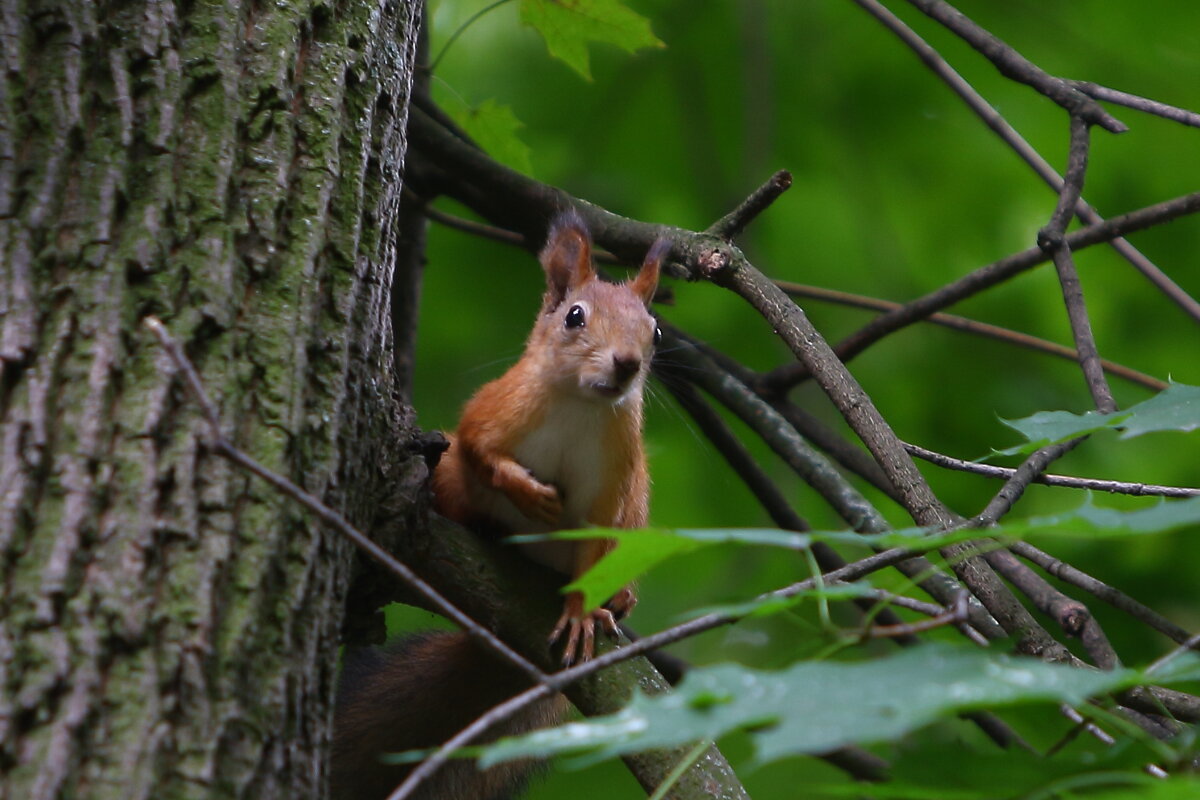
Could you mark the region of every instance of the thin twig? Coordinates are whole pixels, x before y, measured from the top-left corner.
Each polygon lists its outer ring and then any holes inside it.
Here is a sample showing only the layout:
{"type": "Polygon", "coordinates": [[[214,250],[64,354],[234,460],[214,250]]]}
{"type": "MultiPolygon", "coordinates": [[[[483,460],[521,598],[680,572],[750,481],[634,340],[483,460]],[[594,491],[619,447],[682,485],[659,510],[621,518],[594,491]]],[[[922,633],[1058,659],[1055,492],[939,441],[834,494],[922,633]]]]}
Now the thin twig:
{"type": "Polygon", "coordinates": [[[1072,116],[1068,168],[1059,201],[1049,224],[1038,233],[1038,244],[1052,254],[1062,291],[1081,368],[1096,407],[1102,413],[1112,413],[1117,407],[1103,372],[1082,289],[1069,246],[1065,243],[1064,234],[1082,190],[1088,161],[1089,140],[1089,125],[1082,117],[1072,116]]]}
{"type": "Polygon", "coordinates": [[[428,72],[434,72],[450,48],[454,43],[473,23],[486,14],[499,6],[509,2],[509,0],[497,0],[486,7],[476,12],[456,29],[443,46],[428,68],[428,72]]]}
{"type": "Polygon", "coordinates": [[[1178,643],[1186,641],[1192,636],[1189,632],[1124,593],[1026,542],[1010,542],[1009,550],[1040,567],[1052,576],[1086,591],[1178,643]]]}
{"type": "MultiPolygon", "coordinates": [[[[1077,351],[1069,347],[1014,330],[947,313],[937,312],[926,317],[923,321],[979,336],[989,338],[1075,362],[1078,358],[1077,351]]],[[[776,280],[776,284],[791,296],[814,299],[856,308],[886,312],[902,308],[901,303],[857,294],[786,281],[776,280]]],[[[1101,364],[1106,372],[1123,378],[1153,391],[1162,391],[1168,387],[1168,383],[1123,365],[1102,358],[1101,364]]]]}
{"type": "MultiPolygon", "coordinates": [[[[885,625],[871,625],[859,632],[858,637],[862,639],[906,637],[913,636],[919,633],[950,625],[956,625],[962,630],[973,630],[968,627],[969,617],[969,594],[964,591],[959,594],[951,608],[943,608],[895,596],[888,597],[883,601],[928,614],[930,619],[915,622],[885,625]]],[[[976,643],[986,647],[988,643],[985,639],[971,637],[976,643]]],[[[890,593],[880,593],[886,595],[890,593]]]]}
{"type": "Polygon", "coordinates": [[[1147,667],[1144,672],[1151,674],[1161,669],[1168,663],[1190,650],[1200,649],[1200,634],[1196,634],[1180,644],[1178,647],[1158,659],[1147,667]]]}
{"type": "Polygon", "coordinates": [[[790,187],[793,179],[791,173],[786,170],[780,170],[744,200],[737,208],[710,226],[707,232],[728,240],[734,240],[756,218],[790,187]]]}
{"type": "Polygon", "coordinates": [[[269,483],[283,494],[297,501],[322,521],[346,537],[371,558],[395,575],[429,602],[440,613],[455,622],[475,639],[542,685],[556,689],[559,684],[457,608],[409,568],[355,528],[343,516],[285,477],[267,468],[234,446],[225,436],[217,409],[207,394],[199,375],[182,349],[156,317],[148,316],[142,322],[156,337],[184,377],[189,392],[200,408],[208,427],[213,451],[269,483]]]}
{"type": "Polygon", "coordinates": [[[1079,116],[1091,124],[1096,124],[1113,133],[1122,133],[1128,130],[1127,126],[1112,116],[1101,106],[1066,80],[1050,75],[1022,56],[1013,48],[974,22],[943,0],[908,0],[911,4],[952,31],[991,61],[1004,76],[1030,86],[1058,104],[1075,116],[1079,116]]]}
{"type": "Polygon", "coordinates": [[[1016,468],[1001,488],[972,522],[974,526],[982,528],[990,527],[1006,514],[1034,480],[1045,471],[1048,465],[1079,445],[1085,437],[1081,437],[1065,442],[1044,446],[1028,456],[1022,464],[1016,468]]]}
{"type": "MultiPolygon", "coordinates": [[[[976,270],[895,310],[882,314],[837,344],[833,351],[844,361],[848,361],[882,338],[909,325],[924,319],[931,314],[984,291],[1023,272],[1051,260],[1050,256],[1039,247],[1032,247],[976,270]]],[[[1200,211],[1200,192],[1195,192],[1112,218],[1068,234],[1064,242],[1075,252],[1111,239],[1200,211]]],[[[788,364],[763,375],[764,384],[776,390],[786,389],[810,377],[811,373],[804,364],[788,364]]]]}
{"type": "MultiPolygon", "coordinates": [[[[495,226],[457,216],[438,209],[427,203],[419,209],[421,214],[433,221],[450,228],[478,237],[516,246],[529,250],[535,250],[541,244],[531,244],[529,240],[519,233],[495,226]]],[[[591,252],[595,262],[617,265],[627,263],[598,247],[591,252]]],[[[419,197],[405,187],[402,191],[405,197],[419,197]]]]}
{"type": "Polygon", "coordinates": [[[680,365],[674,375],[694,381],[741,419],[798,475],[825,499],[851,528],[858,531],[879,533],[891,529],[884,517],[863,495],[848,482],[826,457],[808,445],[784,419],[756,394],[720,368],[685,340],[674,338],[672,328],[663,327],[663,360],[665,368],[672,362],[680,365]]]}
{"type": "MultiPolygon", "coordinates": [[[[1061,285],[1082,367],[1094,400],[1102,412],[1111,412],[1116,406],[1101,369],[1081,289],[1064,233],[1082,191],[1086,171],[1089,141],[1089,125],[1083,116],[1072,115],[1071,120],[1071,142],[1068,167],[1059,200],[1049,223],[1039,234],[1039,245],[1052,253],[1061,285]]],[[[1006,551],[994,551],[986,556],[988,563],[1022,591],[1043,611],[1058,621],[1067,634],[1079,636],[1094,663],[1102,669],[1113,669],[1120,663],[1117,654],[1086,606],[1065,596],[1006,551]]],[[[1066,452],[1080,442],[1082,437],[1064,445],[1041,448],[1014,472],[994,499],[976,521],[992,523],[1008,510],[1030,482],[1044,471],[1052,459],[1066,452]]]]}
{"type": "Polygon", "coordinates": [[[649,796],[648,800],[663,800],[685,772],[693,766],[704,754],[712,744],[706,740],[701,740],[688,751],[668,774],[660,785],[655,790],[653,794],[649,796]]]}
{"type": "Polygon", "coordinates": [[[1058,708],[1061,714],[1074,724],[1057,742],[1048,748],[1044,754],[1044,758],[1050,758],[1059,752],[1068,744],[1076,739],[1080,733],[1087,732],[1099,741],[1108,746],[1114,746],[1116,741],[1113,737],[1070,705],[1062,704],[1058,708]]]}
{"type": "Polygon", "coordinates": [[[1140,96],[1131,94],[1085,81],[1070,81],[1075,88],[1097,100],[1113,103],[1146,113],[1158,116],[1193,127],[1200,128],[1200,114],[1181,108],[1140,96]]]}
{"type": "MultiPolygon", "coordinates": [[[[882,533],[891,529],[887,521],[873,505],[832,466],[828,460],[805,442],[780,414],[748,388],[720,369],[684,340],[673,339],[670,329],[664,329],[664,341],[671,358],[685,365],[687,369],[676,374],[694,381],[752,428],[774,452],[823,498],[853,529],[866,533],[882,533]]],[[[905,575],[919,582],[923,590],[945,605],[950,605],[961,588],[924,558],[915,558],[896,567],[905,575]]],[[[984,637],[997,638],[1004,634],[981,606],[972,606],[972,624],[984,637]]]]}
{"type": "MultiPolygon", "coordinates": [[[[1082,478],[1051,474],[1040,474],[1032,482],[1046,485],[1140,496],[1189,497],[1200,495],[1200,488],[1176,487],[1098,479],[1082,478]]],[[[905,448],[910,454],[941,467],[954,470],[968,472],[986,477],[1007,479],[1015,473],[1015,469],[954,458],[910,443],[904,443],[905,448]]]]}
{"type": "Polygon", "coordinates": [[[1200,722],[1200,698],[1180,691],[1154,686],[1138,686],[1120,693],[1115,697],[1122,706],[1147,714],[1164,715],[1180,722],[1193,723],[1200,722]]]}
{"type": "MultiPolygon", "coordinates": [[[[524,248],[530,249],[531,245],[525,237],[518,233],[492,225],[461,217],[444,212],[427,202],[420,210],[426,217],[447,227],[467,233],[477,237],[489,239],[524,248]]],[[[402,191],[405,196],[418,196],[406,188],[402,191]]]]}

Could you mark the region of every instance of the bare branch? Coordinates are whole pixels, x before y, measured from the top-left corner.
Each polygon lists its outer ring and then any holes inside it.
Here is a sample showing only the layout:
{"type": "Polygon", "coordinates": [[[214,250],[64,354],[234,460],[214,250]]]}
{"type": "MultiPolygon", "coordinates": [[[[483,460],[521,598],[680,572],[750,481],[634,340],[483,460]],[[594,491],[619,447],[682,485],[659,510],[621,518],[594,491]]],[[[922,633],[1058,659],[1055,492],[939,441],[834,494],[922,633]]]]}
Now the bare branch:
{"type": "Polygon", "coordinates": [[[1192,636],[1189,632],[1120,591],[1026,542],[1013,542],[1008,546],[1011,551],[1042,568],[1049,574],[1065,582],[1084,590],[1179,643],[1189,640],[1192,636]]]}
{"type": "MultiPolygon", "coordinates": [[[[810,441],[846,470],[862,478],[897,502],[901,502],[900,495],[879,466],[866,451],[852,443],[811,414],[777,395],[771,396],[761,390],[761,376],[717,349],[673,326],[663,322],[664,327],[677,339],[687,342],[720,369],[745,386],[752,389],[771,405],[794,430],[810,441]]],[[[686,374],[681,379],[689,379],[686,374]]]]}
{"type": "MultiPolygon", "coordinates": [[[[979,293],[1016,275],[1050,260],[1050,256],[1037,246],[1012,255],[974,271],[945,286],[878,317],[838,343],[834,351],[843,361],[847,361],[887,335],[926,318],[933,313],[979,293]]],[[[1200,211],[1200,192],[1195,192],[1109,219],[1067,235],[1064,242],[1074,252],[1113,238],[1200,211]]],[[[763,381],[774,390],[782,390],[810,377],[809,369],[803,363],[783,366],[764,375],[763,381]]]]}
{"type": "MultiPolygon", "coordinates": [[[[794,354],[811,370],[815,378],[876,459],[902,497],[904,507],[917,523],[945,529],[963,521],[943,506],[930,489],[891,429],[863,390],[796,304],[733,248],[727,244],[708,247],[693,264],[693,277],[703,278],[736,292],[759,312],[794,354]]],[[[967,544],[946,546],[941,553],[952,565],[957,576],[1009,633],[1017,637],[1017,646],[1024,652],[1059,660],[1070,659],[1069,652],[1034,621],[1032,616],[967,544]]]]}
{"type": "Polygon", "coordinates": [[[930,619],[912,623],[902,623],[868,626],[858,634],[861,639],[911,637],[919,633],[950,625],[955,625],[978,645],[986,647],[988,642],[969,626],[969,594],[963,590],[956,598],[953,605],[949,608],[939,607],[883,592],[879,593],[879,600],[928,615],[930,619]]]}
{"type": "Polygon", "coordinates": [[[1163,656],[1147,667],[1145,671],[1150,674],[1161,669],[1168,663],[1188,651],[1200,648],[1200,633],[1190,637],[1185,641],[1180,643],[1179,647],[1163,656]]]}
{"type": "Polygon", "coordinates": [[[671,328],[664,328],[664,365],[674,361],[687,367],[675,373],[679,377],[685,377],[700,385],[751,427],[782,460],[821,495],[852,529],[864,532],[882,532],[891,528],[878,510],[840,474],[827,458],[810,447],[781,416],[751,390],[721,370],[686,341],[673,338],[671,328]]]}
{"type": "MultiPolygon", "coordinates": [[[[1158,485],[1083,478],[1049,474],[1042,474],[1035,477],[1033,482],[1046,485],[1140,496],[1186,497],[1200,495],[1200,488],[1162,486],[1158,485]]],[[[905,442],[904,447],[910,454],[941,467],[976,474],[987,477],[1008,479],[1017,471],[1013,468],[1003,467],[958,459],[905,442]]]]}
{"type": "MultiPolygon", "coordinates": [[[[993,339],[1072,361],[1078,361],[1078,352],[1071,348],[1017,331],[938,311],[926,317],[923,321],[979,336],[993,339]]],[[[886,312],[902,308],[901,303],[857,294],[786,281],[776,280],[776,284],[791,296],[820,300],[851,307],[886,312]]],[[[1106,372],[1138,384],[1154,391],[1162,391],[1168,387],[1168,383],[1118,363],[1103,358],[1100,363],[1106,372]]]]}
{"type": "Polygon", "coordinates": [[[1128,130],[1126,125],[1110,115],[1102,106],[1074,87],[1070,81],[1049,75],[998,38],[978,25],[952,6],[941,0],[908,0],[911,4],[952,31],[991,61],[1002,74],[1011,79],[1028,85],[1058,104],[1075,116],[1079,116],[1089,124],[1096,124],[1113,133],[1122,133],[1128,130]]]}
{"type": "Polygon", "coordinates": [[[1119,660],[1109,641],[1085,604],[1066,595],[1051,585],[1007,550],[995,550],[986,554],[985,558],[992,567],[1030,599],[1038,609],[1053,619],[1068,636],[1079,638],[1095,665],[1101,669],[1110,670],[1119,666],[1119,660]]]}
{"type": "Polygon", "coordinates": [[[1081,437],[1061,443],[1043,447],[1028,456],[1024,462],[1015,470],[985,508],[972,521],[976,527],[987,527],[999,521],[1022,495],[1027,487],[1043,473],[1049,464],[1061,457],[1081,443],[1085,437],[1081,437]]]}
{"type": "Polygon", "coordinates": [[[901,493],[905,508],[919,524],[945,527],[954,523],[954,517],[934,496],[892,430],[854,377],[849,373],[800,308],[738,252],[731,248],[727,250],[714,249],[710,258],[695,265],[694,278],[705,278],[735,292],[759,312],[798,359],[810,369],[826,393],[873,455],[892,483],[901,493]]]}
{"type": "MultiPolygon", "coordinates": [[[[676,374],[668,373],[663,383],[726,460],[735,474],[746,484],[777,526],[787,530],[804,531],[810,530],[808,523],[796,513],[777,486],[765,473],[719,415],[703,399],[696,388],[676,374]]],[[[822,571],[829,572],[845,566],[846,562],[834,549],[824,542],[812,542],[811,551],[822,571]]],[[[899,624],[901,619],[888,609],[882,609],[877,616],[885,625],[899,624]]],[[[865,611],[873,611],[870,599],[857,598],[856,603],[865,611]]],[[[963,625],[962,632],[974,639],[982,636],[973,629],[963,625]]],[[[897,636],[903,644],[916,643],[897,636]]]]}
{"type": "Polygon", "coordinates": [[[1089,125],[1082,117],[1072,116],[1071,121],[1071,142],[1069,152],[1069,164],[1059,201],[1049,224],[1038,233],[1038,244],[1052,254],[1067,309],[1081,368],[1097,409],[1102,413],[1109,413],[1116,410],[1117,406],[1103,373],[1081,286],[1069,246],[1064,242],[1064,234],[1082,190],[1088,161],[1089,137],[1089,125]]]}
{"type": "Polygon", "coordinates": [[[1200,114],[1164,103],[1084,81],[1072,81],[1072,86],[1095,99],[1116,104],[1181,123],[1188,126],[1200,128],[1200,114]]]}
{"type": "Polygon", "coordinates": [[[1108,746],[1115,745],[1116,741],[1113,737],[1089,719],[1080,714],[1078,710],[1066,704],[1061,704],[1059,709],[1063,716],[1073,723],[1073,727],[1054,744],[1047,749],[1044,755],[1048,758],[1061,751],[1065,746],[1078,737],[1080,733],[1087,732],[1099,741],[1108,746]]]}
{"type": "MultiPolygon", "coordinates": [[[[735,474],[744,482],[776,525],[787,530],[806,531],[811,529],[807,521],[797,514],[778,487],[771,480],[722,419],[703,399],[695,388],[676,374],[669,374],[663,377],[663,384],[681,406],[693,419],[707,439],[724,457],[735,474]]],[[[654,363],[659,372],[663,371],[661,358],[654,363]]]]}
{"type": "Polygon", "coordinates": [[[707,232],[728,240],[733,240],[756,218],[792,185],[792,174],[786,170],[779,170],[768,181],[753,192],[746,200],[730,213],[712,225],[707,232]]]}
{"type": "MultiPolygon", "coordinates": [[[[1062,179],[1048,162],[1014,130],[1005,119],[977,92],[931,47],[897,17],[875,0],[853,0],[890,30],[920,58],[951,90],[957,93],[974,113],[1024,160],[1057,194],[1061,189],[1062,179]]],[[[1123,237],[1113,237],[1110,245],[1160,290],[1194,319],[1200,322],[1200,304],[1123,237]]],[[[1087,224],[1094,225],[1103,221],[1100,215],[1081,199],[1076,206],[1076,215],[1087,224]]]]}
{"type": "MultiPolygon", "coordinates": [[[[528,249],[534,249],[537,245],[531,245],[525,237],[518,233],[494,226],[450,214],[440,210],[430,204],[426,203],[421,207],[420,212],[429,219],[450,228],[458,230],[478,237],[492,240],[528,249]]],[[[418,197],[406,188],[403,193],[405,197],[418,197]]]]}

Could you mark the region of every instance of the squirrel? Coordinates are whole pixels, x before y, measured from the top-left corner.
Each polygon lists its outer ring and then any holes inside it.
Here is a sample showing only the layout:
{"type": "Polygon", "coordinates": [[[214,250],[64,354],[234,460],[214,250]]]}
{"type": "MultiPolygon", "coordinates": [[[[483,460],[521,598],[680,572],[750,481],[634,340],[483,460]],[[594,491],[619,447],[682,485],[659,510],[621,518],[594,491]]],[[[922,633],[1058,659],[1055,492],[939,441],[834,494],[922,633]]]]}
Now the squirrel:
{"type": "MultiPolygon", "coordinates": [[[[661,333],[648,308],[657,286],[660,265],[670,249],[670,240],[658,239],[650,249],[636,277],[617,285],[600,280],[593,264],[590,231],[576,212],[568,210],[554,219],[539,258],[548,282],[539,313],[520,360],[499,378],[481,387],[465,406],[458,427],[431,478],[436,512],[481,532],[534,533],[593,526],[625,528],[644,527],[648,516],[649,480],[642,438],[644,382],[661,333]]],[[[356,655],[343,669],[334,721],[332,796],[337,800],[386,798],[412,767],[380,763],[380,754],[436,746],[494,705],[529,687],[529,679],[462,633],[436,633],[409,638],[393,649],[356,655]]],[[[600,608],[585,610],[581,592],[567,593],[562,613],[548,637],[550,645],[562,641],[564,665],[593,657],[597,627],[612,636],[637,602],[633,587],[625,587],[600,608]]],[[[422,786],[418,797],[487,800],[509,797],[523,785],[531,765],[502,765],[480,773],[469,762],[459,761],[422,786]]],[[[575,580],[616,544],[603,538],[521,544],[523,554],[575,580]]],[[[566,712],[562,695],[543,701],[488,736],[510,735],[550,725],[566,712]]]]}

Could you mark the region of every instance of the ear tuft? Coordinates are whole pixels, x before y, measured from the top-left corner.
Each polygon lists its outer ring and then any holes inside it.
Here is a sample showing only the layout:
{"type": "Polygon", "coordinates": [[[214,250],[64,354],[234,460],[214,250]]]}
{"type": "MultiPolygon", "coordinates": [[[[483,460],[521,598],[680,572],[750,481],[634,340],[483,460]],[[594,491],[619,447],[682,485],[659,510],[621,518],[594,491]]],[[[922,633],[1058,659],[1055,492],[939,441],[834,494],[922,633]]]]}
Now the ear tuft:
{"type": "Polygon", "coordinates": [[[547,277],[547,291],[545,300],[546,310],[551,310],[561,302],[570,289],[577,288],[595,277],[596,273],[592,263],[590,234],[581,216],[572,208],[557,215],[551,223],[546,243],[540,255],[540,260],[547,277]]]}
{"type": "Polygon", "coordinates": [[[669,255],[673,245],[672,241],[665,237],[660,237],[652,245],[646,255],[642,266],[637,276],[628,283],[632,291],[642,299],[648,307],[653,299],[657,287],[661,264],[669,255]]]}

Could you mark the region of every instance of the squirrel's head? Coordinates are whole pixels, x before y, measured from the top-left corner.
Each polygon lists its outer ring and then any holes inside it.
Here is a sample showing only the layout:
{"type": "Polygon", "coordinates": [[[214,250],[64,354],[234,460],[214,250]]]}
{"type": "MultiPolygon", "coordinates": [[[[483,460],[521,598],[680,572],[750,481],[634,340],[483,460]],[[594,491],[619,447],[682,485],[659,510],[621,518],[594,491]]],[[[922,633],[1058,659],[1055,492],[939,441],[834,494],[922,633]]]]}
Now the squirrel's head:
{"type": "Polygon", "coordinates": [[[670,240],[658,239],[648,252],[636,277],[617,285],[598,278],[592,259],[590,234],[577,212],[569,211],[556,217],[540,257],[547,279],[547,288],[532,343],[541,348],[557,384],[584,396],[617,404],[640,394],[660,334],[656,320],[648,310],[657,286],[660,264],[671,248],[670,240]]]}

